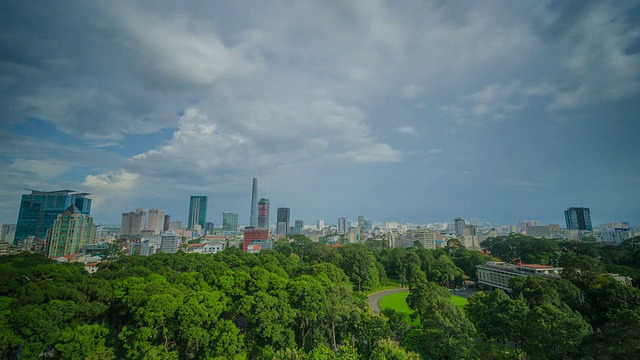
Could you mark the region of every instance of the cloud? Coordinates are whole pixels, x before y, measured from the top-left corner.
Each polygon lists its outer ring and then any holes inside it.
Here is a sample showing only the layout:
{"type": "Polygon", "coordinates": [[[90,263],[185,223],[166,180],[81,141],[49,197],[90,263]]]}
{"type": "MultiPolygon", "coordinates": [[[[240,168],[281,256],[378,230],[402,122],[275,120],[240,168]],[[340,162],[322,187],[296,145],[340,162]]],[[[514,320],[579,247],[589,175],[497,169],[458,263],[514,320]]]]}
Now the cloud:
{"type": "Polygon", "coordinates": [[[418,134],[415,128],[410,126],[403,126],[405,127],[401,127],[397,128],[397,131],[402,134],[412,135],[416,135],[418,134]]]}
{"type": "Polygon", "coordinates": [[[424,92],[424,88],[420,85],[415,84],[411,84],[403,87],[402,91],[402,95],[406,98],[409,99],[413,99],[423,94],[424,92]]]}
{"type": "Polygon", "coordinates": [[[145,10],[129,6],[125,6],[128,10],[123,14],[122,9],[118,9],[113,18],[121,20],[124,27],[134,42],[134,51],[140,58],[148,61],[151,66],[175,80],[197,85],[209,85],[226,76],[248,76],[257,64],[246,58],[242,50],[242,46],[230,47],[225,45],[211,25],[205,22],[193,20],[183,16],[177,16],[170,18],[163,18],[145,10]]]}
{"type": "Polygon", "coordinates": [[[71,164],[56,160],[51,159],[49,160],[37,160],[15,159],[11,167],[16,170],[27,173],[30,175],[43,180],[48,180],[54,178],[63,174],[71,168],[71,164]]]}
{"type": "Polygon", "coordinates": [[[113,191],[125,191],[133,189],[136,184],[139,177],[137,174],[128,172],[125,170],[120,170],[120,172],[113,172],[95,175],[88,175],[82,185],[93,189],[113,191]]]}
{"type": "Polygon", "coordinates": [[[440,107],[441,111],[451,116],[460,124],[478,126],[490,121],[500,121],[512,117],[514,113],[522,109],[525,105],[520,97],[522,93],[522,86],[519,81],[512,81],[511,83],[505,84],[496,83],[490,84],[475,92],[464,96],[456,103],[451,105],[445,105],[440,107]]]}
{"type": "MultiPolygon", "coordinates": [[[[628,3],[593,3],[575,17],[568,28],[561,32],[560,48],[566,57],[560,62],[567,76],[561,84],[561,88],[549,108],[556,110],[570,109],[593,102],[613,101],[640,93],[640,57],[637,52],[628,51],[640,41],[640,26],[630,21],[628,3]]],[[[560,16],[556,22],[567,21],[566,17],[560,16]]]]}

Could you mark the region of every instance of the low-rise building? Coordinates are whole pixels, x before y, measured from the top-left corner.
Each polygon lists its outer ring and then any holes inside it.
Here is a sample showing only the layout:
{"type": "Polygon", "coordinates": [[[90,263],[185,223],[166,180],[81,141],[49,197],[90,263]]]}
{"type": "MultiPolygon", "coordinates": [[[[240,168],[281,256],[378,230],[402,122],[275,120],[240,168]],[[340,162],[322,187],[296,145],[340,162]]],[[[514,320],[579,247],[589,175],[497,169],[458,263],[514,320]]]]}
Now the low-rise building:
{"type": "Polygon", "coordinates": [[[535,264],[520,264],[516,265],[503,262],[496,262],[490,261],[483,265],[477,265],[478,279],[478,284],[487,286],[493,288],[499,288],[507,291],[511,291],[509,284],[510,279],[514,277],[535,276],[543,276],[556,279],[560,277],[560,273],[562,272],[562,268],[545,265],[535,264]]]}

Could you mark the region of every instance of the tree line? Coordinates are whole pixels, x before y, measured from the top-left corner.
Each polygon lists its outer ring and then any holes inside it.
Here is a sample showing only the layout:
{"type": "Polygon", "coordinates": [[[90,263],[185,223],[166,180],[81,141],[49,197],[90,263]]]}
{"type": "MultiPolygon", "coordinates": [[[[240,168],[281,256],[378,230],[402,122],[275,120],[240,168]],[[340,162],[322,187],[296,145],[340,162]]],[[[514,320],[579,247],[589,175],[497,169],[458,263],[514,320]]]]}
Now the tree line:
{"type": "MultiPolygon", "coordinates": [[[[561,257],[567,269],[567,278],[556,281],[531,277],[514,280],[512,296],[499,291],[473,294],[464,310],[454,305],[446,288],[460,286],[465,278],[475,279],[475,265],[485,263],[489,257],[479,252],[467,250],[454,240],[441,249],[430,251],[419,246],[388,249],[383,243],[349,244],[334,248],[297,235],[292,242],[277,241],[273,250],[250,254],[231,248],[214,255],[190,254],[157,254],[149,257],[112,255],[96,274],[87,275],[81,264],[60,264],[36,254],[22,254],[0,258],[0,359],[336,359],[515,359],[523,353],[533,359],[586,358],[622,358],[639,343],[638,289],[623,286],[599,274],[602,261],[579,252],[561,257]],[[389,309],[377,316],[366,304],[366,293],[384,286],[391,278],[409,289],[408,304],[419,324],[410,326],[403,315],[389,309]]],[[[506,239],[515,245],[520,239],[506,239]]]]}

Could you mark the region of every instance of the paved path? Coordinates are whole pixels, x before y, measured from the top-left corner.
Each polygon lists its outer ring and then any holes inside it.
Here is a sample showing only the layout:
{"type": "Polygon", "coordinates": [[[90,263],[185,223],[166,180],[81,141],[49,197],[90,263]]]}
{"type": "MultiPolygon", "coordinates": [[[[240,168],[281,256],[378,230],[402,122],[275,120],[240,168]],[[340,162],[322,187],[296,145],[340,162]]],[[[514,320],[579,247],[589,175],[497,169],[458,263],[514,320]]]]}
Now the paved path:
{"type": "Polygon", "coordinates": [[[367,300],[368,304],[373,310],[376,314],[380,314],[379,302],[381,298],[389,294],[401,292],[407,292],[409,288],[397,288],[395,289],[385,290],[374,293],[368,296],[367,300]]]}

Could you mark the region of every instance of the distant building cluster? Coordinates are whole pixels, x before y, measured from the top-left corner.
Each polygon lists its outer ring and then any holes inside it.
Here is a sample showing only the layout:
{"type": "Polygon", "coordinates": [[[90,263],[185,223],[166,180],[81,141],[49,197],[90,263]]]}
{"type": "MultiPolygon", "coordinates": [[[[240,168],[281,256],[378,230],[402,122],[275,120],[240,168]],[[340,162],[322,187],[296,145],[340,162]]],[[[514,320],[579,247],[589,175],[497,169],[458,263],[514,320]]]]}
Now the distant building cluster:
{"type": "MultiPolygon", "coordinates": [[[[390,248],[420,246],[431,250],[449,245],[478,250],[482,242],[488,238],[519,233],[534,237],[568,240],[587,240],[618,244],[640,234],[640,229],[631,227],[628,222],[607,223],[593,229],[590,209],[585,207],[570,207],[564,211],[566,228],[556,224],[543,225],[538,220],[523,220],[517,225],[492,226],[488,223],[473,219],[456,218],[451,222],[420,224],[404,224],[393,221],[375,224],[363,215],[359,215],[354,223],[344,216],[339,217],[334,225],[320,219],[310,226],[300,219],[292,220],[290,207],[277,207],[274,226],[270,222],[270,199],[258,196],[258,180],[253,178],[249,222],[248,226],[240,224],[238,212],[224,212],[218,226],[208,219],[208,197],[204,195],[190,195],[186,226],[181,220],[174,219],[162,208],[138,208],[132,211],[123,212],[119,226],[98,226],[90,214],[92,201],[89,194],[70,190],[47,191],[33,190],[22,196],[17,224],[0,224],[0,255],[26,251],[40,252],[57,259],[87,252],[91,254],[103,253],[111,246],[130,255],[148,256],[159,252],[174,253],[179,251],[209,254],[221,251],[228,247],[237,247],[247,252],[257,252],[272,248],[275,240],[303,235],[316,242],[337,243],[351,243],[371,241],[380,241],[390,248]]],[[[509,266],[495,265],[483,270],[483,281],[504,284],[505,279],[494,272],[498,268],[506,275],[509,266]]],[[[525,269],[520,269],[512,274],[522,274],[525,269]]],[[[539,267],[538,272],[547,271],[539,267]]]]}

